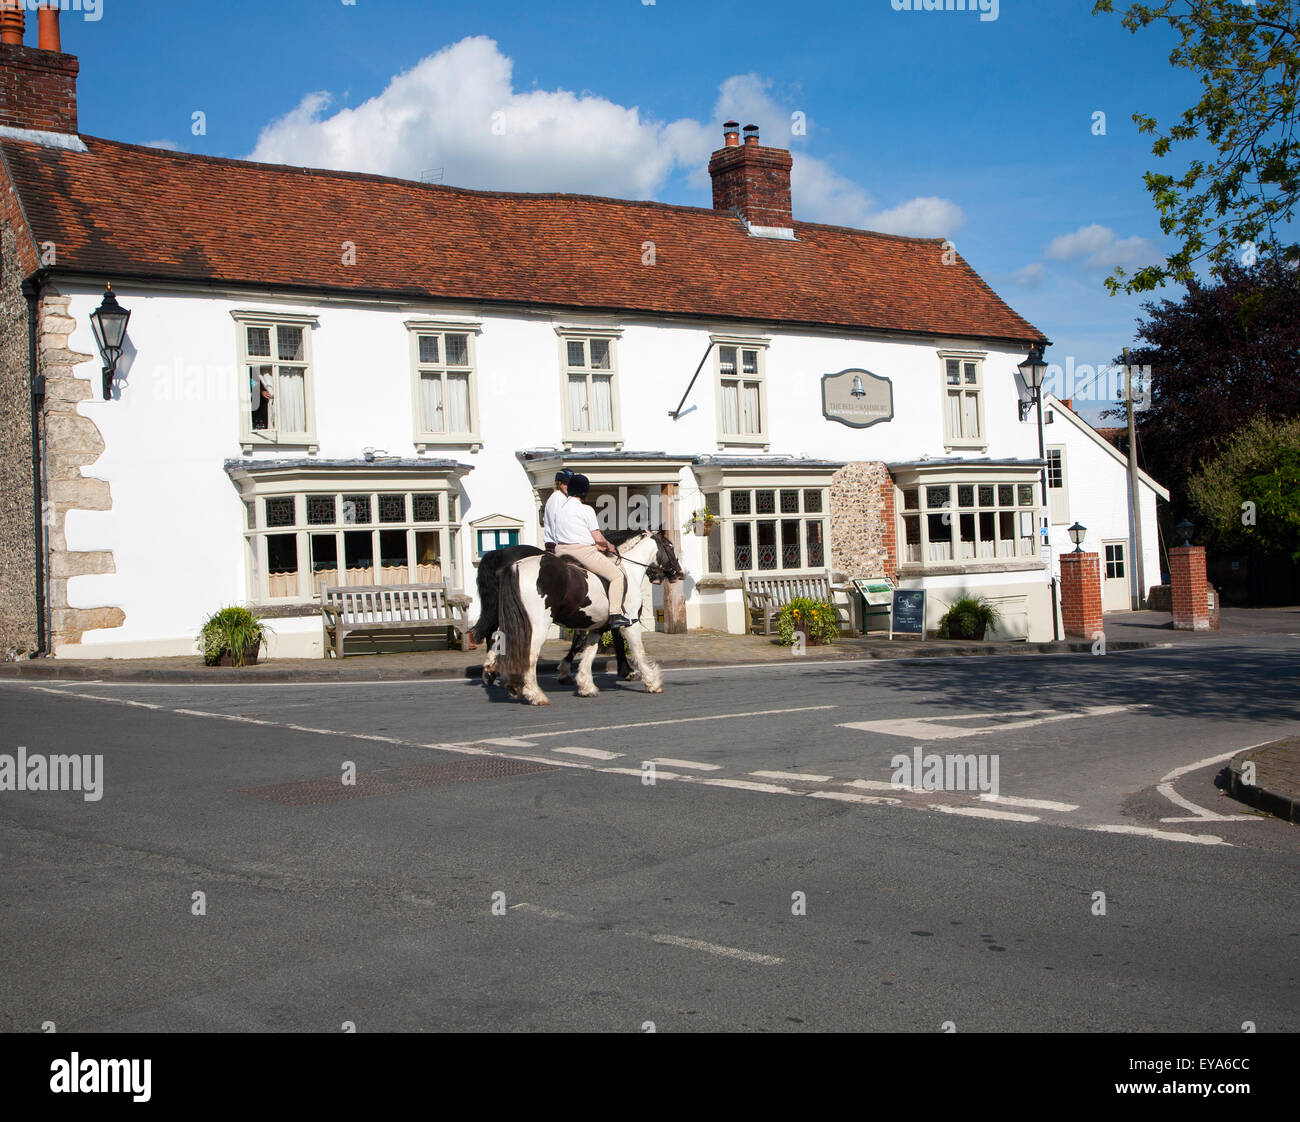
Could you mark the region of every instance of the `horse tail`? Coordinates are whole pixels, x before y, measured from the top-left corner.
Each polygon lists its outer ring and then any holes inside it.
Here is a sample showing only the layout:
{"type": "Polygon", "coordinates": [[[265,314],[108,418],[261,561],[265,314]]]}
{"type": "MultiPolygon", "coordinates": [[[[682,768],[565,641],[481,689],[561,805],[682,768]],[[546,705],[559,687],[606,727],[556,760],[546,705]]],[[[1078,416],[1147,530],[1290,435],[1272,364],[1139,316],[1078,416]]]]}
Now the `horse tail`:
{"type": "Polygon", "coordinates": [[[476,643],[487,641],[496,630],[498,625],[498,590],[502,571],[500,562],[500,551],[492,551],[484,557],[479,569],[477,580],[479,614],[471,634],[476,643]]]}
{"type": "Polygon", "coordinates": [[[527,673],[532,641],[532,623],[523,601],[520,588],[521,574],[517,563],[504,570],[498,585],[498,625],[503,635],[504,650],[501,657],[501,669],[508,680],[521,678],[527,673]]]}

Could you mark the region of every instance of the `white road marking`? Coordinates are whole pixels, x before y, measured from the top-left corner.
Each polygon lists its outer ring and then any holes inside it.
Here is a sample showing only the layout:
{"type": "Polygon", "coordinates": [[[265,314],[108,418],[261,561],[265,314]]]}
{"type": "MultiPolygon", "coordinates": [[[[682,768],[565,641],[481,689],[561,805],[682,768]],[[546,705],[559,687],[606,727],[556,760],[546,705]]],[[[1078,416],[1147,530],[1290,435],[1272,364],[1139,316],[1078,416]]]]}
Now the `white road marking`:
{"type": "Polygon", "coordinates": [[[950,814],[1024,822],[1037,822],[1041,820],[1036,816],[1023,814],[1007,811],[992,810],[976,807],[949,806],[940,804],[930,804],[928,809],[950,814]]]}
{"type": "MultiPolygon", "coordinates": [[[[612,928],[613,933],[649,940],[658,944],[682,947],[737,960],[762,965],[782,965],[785,960],[779,957],[759,953],[688,937],[662,933],[649,932],[628,928],[612,928]]],[[[568,913],[524,902],[510,906],[511,911],[521,911],[556,921],[573,924],[590,926],[590,922],[568,913]]]]}
{"type": "Polygon", "coordinates": [[[888,782],[864,779],[853,779],[855,780],[845,781],[845,785],[857,788],[870,790],[893,791],[908,789],[901,785],[888,782]]]}
{"type": "Polygon", "coordinates": [[[839,707],[833,704],[782,709],[753,711],[651,721],[635,722],[615,725],[599,726],[538,732],[530,731],[527,735],[534,739],[545,737],[597,732],[616,731],[634,728],[653,727],[686,723],[720,720],[742,719],[762,716],[825,710],[839,707]]]}
{"type": "Polygon", "coordinates": [[[1259,817],[1245,812],[1238,814],[1222,815],[1193,803],[1177,793],[1173,786],[1174,780],[1188,773],[1231,759],[1239,753],[1273,742],[1264,741],[1179,767],[1165,775],[1157,786],[1157,791],[1176,805],[1192,812],[1190,816],[1161,817],[1161,822],[1171,823],[1205,821],[1230,821],[1234,822],[1263,821],[1259,817]]]}
{"type": "Polygon", "coordinates": [[[894,806],[901,805],[901,800],[888,797],[860,795],[853,792],[835,791],[815,791],[809,793],[807,797],[871,805],[889,805],[894,806]]]}
{"type": "MultiPolygon", "coordinates": [[[[980,713],[949,715],[931,718],[901,718],[839,724],[838,727],[913,739],[926,740],[954,739],[1020,730],[1069,719],[1106,716],[1145,707],[1140,705],[1111,705],[1089,707],[1081,710],[978,727],[956,727],[938,722],[977,718],[992,718],[1022,715],[1018,713],[980,713]]],[[[1043,710],[1028,710],[1023,713],[1043,712],[1043,710]]]]}
{"type": "Polygon", "coordinates": [[[660,757],[654,758],[649,761],[657,766],[664,766],[684,768],[689,770],[710,771],[721,770],[721,766],[712,764],[694,762],[680,759],[660,757]]]}
{"type": "Polygon", "coordinates": [[[701,784],[768,793],[795,794],[806,794],[790,788],[776,785],[752,782],[744,780],[697,777],[690,777],[701,784]]]}
{"type": "Polygon", "coordinates": [[[1211,845],[1231,845],[1218,836],[1206,834],[1202,835],[1164,831],[1152,828],[1129,825],[1095,825],[1086,828],[1093,831],[1135,835],[1166,840],[1211,845]]]}
{"type": "Polygon", "coordinates": [[[798,780],[812,782],[825,783],[834,781],[834,777],[814,774],[785,771],[754,771],[747,774],[755,777],[765,779],[798,780]]]}
{"type": "Polygon", "coordinates": [[[533,743],[524,739],[506,738],[494,738],[490,739],[484,739],[476,742],[478,743],[507,748],[532,748],[537,746],[533,743]]]}
{"type": "Polygon", "coordinates": [[[596,749],[574,746],[576,747],[556,747],[550,751],[586,757],[605,761],[620,758],[623,754],[596,749]]]}
{"type": "Polygon", "coordinates": [[[1014,806],[1029,809],[1037,809],[1064,812],[1070,812],[1078,809],[1078,805],[1059,802],[981,793],[979,797],[982,801],[992,802],[1001,805],[1014,806]]]}
{"type": "MultiPolygon", "coordinates": [[[[593,769],[606,774],[617,774],[644,777],[648,773],[639,768],[606,767],[593,769]]],[[[655,780],[675,780],[679,779],[687,781],[699,779],[699,777],[688,775],[684,776],[674,772],[655,769],[654,776],[655,780]]]]}

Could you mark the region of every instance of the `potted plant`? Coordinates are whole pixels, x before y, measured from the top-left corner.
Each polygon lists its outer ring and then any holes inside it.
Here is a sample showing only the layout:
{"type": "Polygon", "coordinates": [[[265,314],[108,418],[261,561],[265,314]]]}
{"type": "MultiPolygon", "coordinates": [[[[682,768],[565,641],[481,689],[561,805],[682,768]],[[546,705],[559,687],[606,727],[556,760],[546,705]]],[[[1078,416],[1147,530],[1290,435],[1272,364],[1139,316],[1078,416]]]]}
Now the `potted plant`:
{"type": "Polygon", "coordinates": [[[806,597],[794,597],[783,607],[777,618],[780,645],[793,645],[796,634],[802,634],[804,645],[811,646],[833,643],[839,633],[838,614],[836,608],[829,602],[806,597]]]}
{"type": "Polygon", "coordinates": [[[260,618],[246,607],[230,606],[215,611],[203,624],[198,641],[205,665],[212,666],[225,665],[238,667],[257,662],[262,644],[271,630],[260,618]]]}
{"type": "Polygon", "coordinates": [[[693,513],[690,518],[685,524],[684,528],[701,537],[707,537],[715,527],[717,520],[716,516],[706,508],[701,508],[693,513]]]}
{"type": "Polygon", "coordinates": [[[987,630],[996,627],[1000,619],[1000,613],[994,605],[982,597],[965,596],[953,601],[938,622],[939,636],[953,639],[984,640],[987,630]]]}

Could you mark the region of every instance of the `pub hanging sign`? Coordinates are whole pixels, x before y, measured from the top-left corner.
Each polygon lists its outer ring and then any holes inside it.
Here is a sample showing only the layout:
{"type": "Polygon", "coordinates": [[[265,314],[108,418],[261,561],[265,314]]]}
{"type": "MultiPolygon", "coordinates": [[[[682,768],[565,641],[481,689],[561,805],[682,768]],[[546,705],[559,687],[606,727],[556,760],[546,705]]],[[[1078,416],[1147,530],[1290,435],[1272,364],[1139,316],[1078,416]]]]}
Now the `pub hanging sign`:
{"type": "Polygon", "coordinates": [[[847,369],[837,373],[822,375],[823,414],[826,418],[856,428],[866,428],[877,423],[893,420],[892,384],[890,380],[862,369],[847,369]]]}

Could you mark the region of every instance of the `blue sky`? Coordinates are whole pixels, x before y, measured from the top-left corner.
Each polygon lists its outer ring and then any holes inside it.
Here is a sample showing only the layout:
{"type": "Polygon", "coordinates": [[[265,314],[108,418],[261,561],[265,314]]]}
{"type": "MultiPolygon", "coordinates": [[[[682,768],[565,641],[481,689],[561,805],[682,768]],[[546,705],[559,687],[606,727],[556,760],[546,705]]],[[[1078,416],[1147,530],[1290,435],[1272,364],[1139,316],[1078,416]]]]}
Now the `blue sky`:
{"type": "Polygon", "coordinates": [[[1131,36],[1114,16],[1091,16],[1091,0],[999,0],[996,20],[971,12],[894,11],[893,0],[800,4],[703,0],[435,3],[412,0],[290,0],[176,4],[102,0],[102,19],[63,16],[64,49],[80,56],[79,121],[84,133],[214,155],[263,158],[411,176],[440,167],[444,183],[515,190],[570,190],[709,206],[711,198],[704,167],[727,115],[761,126],[763,142],[795,153],[795,217],[949,238],[1006,301],[1054,340],[1048,358],[1062,366],[1108,362],[1131,340],[1141,299],[1107,296],[1101,281],[1113,263],[1140,263],[1165,245],[1141,175],[1157,163],[1130,118],[1138,110],[1168,123],[1200,94],[1194,78],[1167,65],[1171,37],[1155,28],[1131,36]],[[503,135],[491,130],[493,106],[500,107],[503,135]],[[791,131],[794,113],[804,114],[806,134],[791,131]],[[1105,135],[1093,132],[1097,111],[1105,113],[1105,135]],[[203,113],[206,132],[194,134],[194,113],[203,113]]]}

